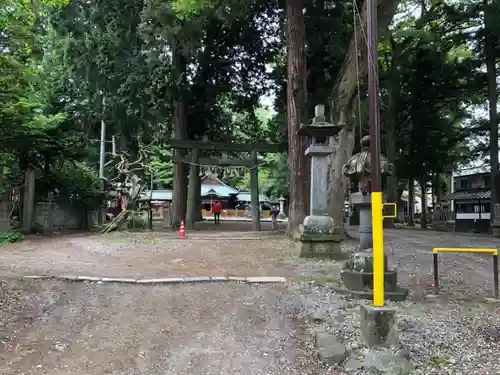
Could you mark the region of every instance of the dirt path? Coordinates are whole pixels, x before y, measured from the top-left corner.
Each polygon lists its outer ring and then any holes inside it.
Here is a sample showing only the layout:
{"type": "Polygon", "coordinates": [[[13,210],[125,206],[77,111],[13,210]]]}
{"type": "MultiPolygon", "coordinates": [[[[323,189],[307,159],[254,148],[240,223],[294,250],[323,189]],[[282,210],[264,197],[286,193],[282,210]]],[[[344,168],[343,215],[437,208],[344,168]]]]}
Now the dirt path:
{"type": "Polygon", "coordinates": [[[288,258],[297,255],[299,250],[292,242],[282,236],[254,233],[250,232],[244,233],[223,232],[213,233],[194,232],[192,238],[180,239],[173,237],[170,232],[152,232],[150,233],[115,233],[108,235],[75,234],[56,237],[34,237],[28,240],[0,247],[0,275],[13,275],[17,276],[34,274],[51,275],[67,274],[74,275],[143,278],[171,277],[180,276],[287,276],[293,271],[285,265],[288,258]]]}
{"type": "MultiPolygon", "coordinates": [[[[109,284],[58,283],[64,287],[48,312],[39,311],[25,327],[14,332],[2,355],[0,373],[6,375],[106,375],[192,375],[318,374],[314,356],[306,352],[303,345],[296,340],[296,317],[299,312],[300,298],[284,291],[284,286],[253,286],[241,284],[204,284],[161,287],[109,284]]],[[[45,289],[54,289],[50,281],[43,281],[45,289]]]]}

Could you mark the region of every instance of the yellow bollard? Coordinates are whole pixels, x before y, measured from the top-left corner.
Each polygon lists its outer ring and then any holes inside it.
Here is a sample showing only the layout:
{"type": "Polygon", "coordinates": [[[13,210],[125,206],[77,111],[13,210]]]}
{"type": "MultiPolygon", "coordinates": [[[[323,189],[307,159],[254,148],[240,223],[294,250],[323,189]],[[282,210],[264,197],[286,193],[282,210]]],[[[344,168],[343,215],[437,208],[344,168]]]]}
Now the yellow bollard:
{"type": "Polygon", "coordinates": [[[373,246],[373,288],[374,292],[373,297],[373,302],[374,306],[383,307],[384,305],[384,251],[383,228],[383,207],[382,192],[372,192],[372,224],[373,246]]]}

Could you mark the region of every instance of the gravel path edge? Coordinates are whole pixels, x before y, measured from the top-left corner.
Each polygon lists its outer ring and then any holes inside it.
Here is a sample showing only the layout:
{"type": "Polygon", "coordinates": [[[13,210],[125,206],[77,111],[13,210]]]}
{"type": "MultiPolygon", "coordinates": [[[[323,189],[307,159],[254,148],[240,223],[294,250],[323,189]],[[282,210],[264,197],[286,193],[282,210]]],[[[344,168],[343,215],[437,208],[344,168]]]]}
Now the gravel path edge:
{"type": "Polygon", "coordinates": [[[19,278],[25,280],[47,279],[67,281],[94,282],[101,282],[129,284],[139,284],[143,285],[152,284],[170,284],[191,283],[214,282],[230,282],[253,283],[285,283],[286,279],[283,277],[270,276],[266,277],[247,277],[231,276],[227,277],[205,276],[166,277],[164,278],[143,278],[139,279],[98,276],[68,275],[27,275],[29,276],[13,277],[7,277],[10,278],[19,278]]]}

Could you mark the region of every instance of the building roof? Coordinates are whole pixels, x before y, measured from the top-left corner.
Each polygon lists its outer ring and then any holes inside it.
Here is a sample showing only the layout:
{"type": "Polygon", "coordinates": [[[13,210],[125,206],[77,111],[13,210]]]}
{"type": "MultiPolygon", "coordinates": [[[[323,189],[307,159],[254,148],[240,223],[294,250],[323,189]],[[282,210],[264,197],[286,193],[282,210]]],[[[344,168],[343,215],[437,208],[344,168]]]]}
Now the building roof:
{"type": "Polygon", "coordinates": [[[171,201],[172,199],[172,191],[170,190],[153,190],[152,192],[150,191],[144,191],[141,195],[141,199],[149,200],[151,196],[151,201],[171,201]]]}
{"type": "MultiPolygon", "coordinates": [[[[237,200],[244,202],[251,202],[251,193],[248,191],[242,191],[234,188],[226,184],[212,174],[206,174],[201,181],[201,196],[204,197],[210,196],[221,197],[228,197],[231,195],[236,195],[237,200]]],[[[172,201],[172,190],[153,190],[152,193],[149,191],[144,191],[141,195],[142,200],[149,200],[151,196],[152,201],[172,201]]],[[[259,194],[259,201],[262,203],[271,203],[276,202],[265,195],[259,194]]]]}
{"type": "Polygon", "coordinates": [[[469,176],[488,173],[490,172],[490,166],[486,164],[481,164],[483,165],[475,165],[458,169],[458,170],[453,171],[453,178],[469,176]]]}
{"type": "Polygon", "coordinates": [[[491,199],[491,190],[481,189],[483,190],[476,190],[472,191],[472,190],[459,191],[452,193],[448,195],[447,199],[452,200],[486,200],[491,199]]]}
{"type": "MultiPolygon", "coordinates": [[[[246,191],[242,191],[237,195],[237,199],[240,201],[245,202],[251,202],[251,193],[246,191]]],[[[262,194],[259,194],[259,202],[264,203],[269,203],[273,202],[270,198],[262,194]]]]}
{"type": "Polygon", "coordinates": [[[211,173],[206,173],[201,180],[201,196],[214,195],[220,197],[228,197],[233,194],[236,194],[240,191],[226,184],[218,178],[218,177],[211,173]]]}
{"type": "Polygon", "coordinates": [[[201,197],[205,196],[214,195],[220,197],[228,197],[232,194],[237,194],[238,190],[224,184],[225,185],[217,185],[209,184],[211,185],[204,184],[202,181],[201,190],[201,197]]]}

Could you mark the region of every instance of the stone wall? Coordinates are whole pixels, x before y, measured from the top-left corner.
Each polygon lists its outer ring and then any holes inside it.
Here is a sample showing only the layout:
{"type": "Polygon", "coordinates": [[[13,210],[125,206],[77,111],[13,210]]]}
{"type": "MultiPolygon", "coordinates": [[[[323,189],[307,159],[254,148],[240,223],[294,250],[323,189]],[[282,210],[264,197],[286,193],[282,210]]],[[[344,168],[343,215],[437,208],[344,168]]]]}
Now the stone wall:
{"type": "Polygon", "coordinates": [[[4,232],[10,230],[10,215],[12,211],[13,206],[14,202],[0,202],[0,232],[4,232]]]}
{"type": "Polygon", "coordinates": [[[85,215],[87,215],[89,227],[92,227],[96,222],[96,212],[86,213],[79,213],[69,207],[56,204],[52,202],[36,202],[35,207],[33,225],[34,229],[46,232],[81,229],[85,227],[85,215]]]}

